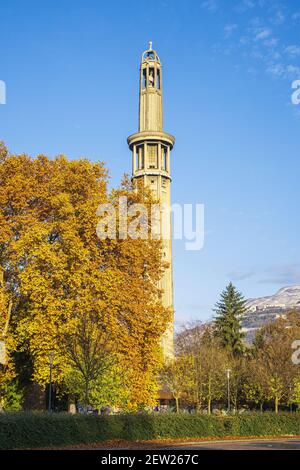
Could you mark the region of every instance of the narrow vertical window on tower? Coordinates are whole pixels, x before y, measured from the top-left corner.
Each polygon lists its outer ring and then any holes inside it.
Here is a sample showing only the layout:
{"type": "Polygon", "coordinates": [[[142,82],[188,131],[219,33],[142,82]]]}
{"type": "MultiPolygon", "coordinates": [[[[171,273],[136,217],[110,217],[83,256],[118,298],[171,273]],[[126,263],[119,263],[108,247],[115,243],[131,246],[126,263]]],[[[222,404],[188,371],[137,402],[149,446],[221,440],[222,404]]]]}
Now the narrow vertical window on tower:
{"type": "Polygon", "coordinates": [[[144,150],[143,145],[139,145],[135,147],[135,156],[134,154],[135,162],[135,166],[136,170],[139,170],[144,168],[144,150]]]}
{"type": "Polygon", "coordinates": [[[157,164],[158,150],[158,145],[148,144],[147,148],[148,158],[148,168],[151,169],[155,169],[159,166],[157,164]]]}
{"type": "Polygon", "coordinates": [[[146,83],[147,71],[145,67],[142,72],[142,89],[144,90],[146,87],[146,83]]]}
{"type": "Polygon", "coordinates": [[[156,80],[156,88],[159,89],[160,89],[160,69],[157,69],[156,80]]]}
{"type": "Polygon", "coordinates": [[[155,71],[153,67],[152,67],[150,68],[149,69],[149,75],[148,79],[149,87],[154,87],[155,83],[155,71]]]}
{"type": "Polygon", "coordinates": [[[167,148],[166,146],[162,146],[161,150],[162,154],[161,153],[162,157],[161,166],[162,170],[167,171],[167,148]]]}
{"type": "Polygon", "coordinates": [[[138,146],[134,147],[134,166],[137,171],[139,168],[139,153],[138,146]]]}
{"type": "Polygon", "coordinates": [[[144,147],[142,144],[139,148],[139,155],[140,155],[139,160],[140,164],[139,162],[139,167],[140,169],[144,169],[144,147]]]}

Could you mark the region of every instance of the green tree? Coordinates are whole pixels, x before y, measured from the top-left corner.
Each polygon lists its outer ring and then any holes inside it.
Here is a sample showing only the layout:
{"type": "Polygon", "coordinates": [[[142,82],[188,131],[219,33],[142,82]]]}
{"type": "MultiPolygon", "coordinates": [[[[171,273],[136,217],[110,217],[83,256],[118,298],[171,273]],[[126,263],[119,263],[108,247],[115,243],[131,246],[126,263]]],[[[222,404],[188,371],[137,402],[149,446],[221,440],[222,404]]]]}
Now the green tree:
{"type": "Polygon", "coordinates": [[[244,335],[241,330],[241,317],[245,311],[245,300],[242,294],[238,291],[234,285],[230,282],[226,288],[221,294],[220,301],[216,303],[214,311],[216,312],[215,321],[215,333],[220,339],[222,346],[231,353],[236,356],[241,355],[244,351],[244,346],[243,341],[244,335]]]}
{"type": "Polygon", "coordinates": [[[252,359],[247,363],[246,378],[243,388],[246,401],[251,404],[251,403],[259,406],[261,413],[263,410],[263,406],[267,399],[267,375],[264,363],[260,360],[262,359],[257,357],[252,359]]]}
{"type": "Polygon", "coordinates": [[[68,328],[62,335],[62,341],[65,351],[65,357],[70,368],[70,372],[67,376],[67,382],[70,390],[78,394],[79,398],[84,405],[85,409],[91,404],[90,399],[90,393],[95,388],[95,384],[112,365],[111,347],[110,343],[101,326],[96,315],[84,314],[78,316],[74,330],[70,332],[68,328]]]}
{"type": "Polygon", "coordinates": [[[176,357],[173,361],[170,361],[164,365],[162,369],[160,374],[162,386],[167,388],[172,394],[176,404],[176,412],[179,413],[179,401],[183,396],[187,388],[189,388],[188,383],[190,377],[191,365],[190,358],[187,356],[176,357]]]}
{"type": "Polygon", "coordinates": [[[240,355],[228,354],[227,363],[226,369],[227,368],[231,370],[230,377],[230,401],[232,405],[233,412],[236,412],[240,406],[244,405],[245,401],[245,391],[244,386],[246,381],[247,361],[246,357],[240,355]]]}
{"type": "Polygon", "coordinates": [[[15,380],[7,382],[0,385],[0,410],[9,411],[19,411],[22,409],[23,399],[23,391],[20,387],[19,383],[15,380]]]}
{"type": "Polygon", "coordinates": [[[300,379],[299,377],[295,379],[292,386],[291,395],[289,399],[289,403],[292,404],[296,404],[297,406],[298,412],[300,409],[300,379]]]}

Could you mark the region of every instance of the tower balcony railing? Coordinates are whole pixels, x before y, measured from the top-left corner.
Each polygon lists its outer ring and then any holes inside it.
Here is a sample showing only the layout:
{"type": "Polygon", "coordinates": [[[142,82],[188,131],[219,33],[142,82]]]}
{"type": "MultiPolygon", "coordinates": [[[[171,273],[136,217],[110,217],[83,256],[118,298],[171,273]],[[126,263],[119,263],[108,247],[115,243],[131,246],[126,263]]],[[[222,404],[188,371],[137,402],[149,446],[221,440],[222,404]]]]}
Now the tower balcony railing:
{"type": "Polygon", "coordinates": [[[129,136],[127,140],[129,147],[132,148],[132,145],[142,142],[161,142],[165,144],[170,146],[172,150],[175,141],[175,137],[170,134],[166,133],[162,131],[154,131],[148,130],[146,131],[138,132],[129,136]]]}
{"type": "Polygon", "coordinates": [[[136,178],[136,177],[149,176],[162,176],[172,181],[172,179],[169,173],[165,170],[160,169],[156,168],[145,168],[141,169],[137,169],[134,173],[133,177],[136,178]]]}

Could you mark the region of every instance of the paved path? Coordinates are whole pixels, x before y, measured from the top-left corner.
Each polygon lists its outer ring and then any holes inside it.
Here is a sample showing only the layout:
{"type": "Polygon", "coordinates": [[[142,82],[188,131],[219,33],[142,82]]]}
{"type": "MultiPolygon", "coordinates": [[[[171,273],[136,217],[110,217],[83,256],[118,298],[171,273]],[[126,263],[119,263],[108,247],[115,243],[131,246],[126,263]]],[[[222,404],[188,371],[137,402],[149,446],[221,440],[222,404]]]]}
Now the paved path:
{"type": "Polygon", "coordinates": [[[106,446],[104,445],[98,448],[109,450],[164,450],[168,451],[177,450],[300,450],[300,438],[276,438],[272,439],[250,439],[215,441],[178,442],[174,443],[152,443],[140,442],[136,443],[132,442],[127,442],[115,447],[106,446]]]}
{"type": "Polygon", "coordinates": [[[170,445],[161,446],[157,446],[157,448],[167,450],[175,449],[202,450],[300,450],[300,439],[294,439],[290,438],[290,439],[251,440],[235,441],[219,441],[186,443],[170,445]]]}

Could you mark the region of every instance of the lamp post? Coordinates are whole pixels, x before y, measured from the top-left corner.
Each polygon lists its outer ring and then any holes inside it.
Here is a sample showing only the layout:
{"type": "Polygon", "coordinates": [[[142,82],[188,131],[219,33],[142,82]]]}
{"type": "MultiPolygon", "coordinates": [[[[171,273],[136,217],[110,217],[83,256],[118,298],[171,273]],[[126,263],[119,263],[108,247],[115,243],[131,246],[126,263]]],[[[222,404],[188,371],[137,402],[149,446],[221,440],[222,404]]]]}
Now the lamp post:
{"type": "Polygon", "coordinates": [[[51,412],[52,410],[52,372],[53,366],[54,352],[50,350],[49,355],[50,375],[49,391],[48,406],[48,411],[51,412]]]}
{"type": "Polygon", "coordinates": [[[289,394],[290,408],[290,412],[292,412],[292,405],[293,407],[292,400],[292,388],[293,388],[291,384],[289,384],[289,394]]]}
{"type": "Polygon", "coordinates": [[[227,379],[227,392],[228,402],[227,411],[230,412],[230,377],[231,369],[226,369],[227,379]]]}

